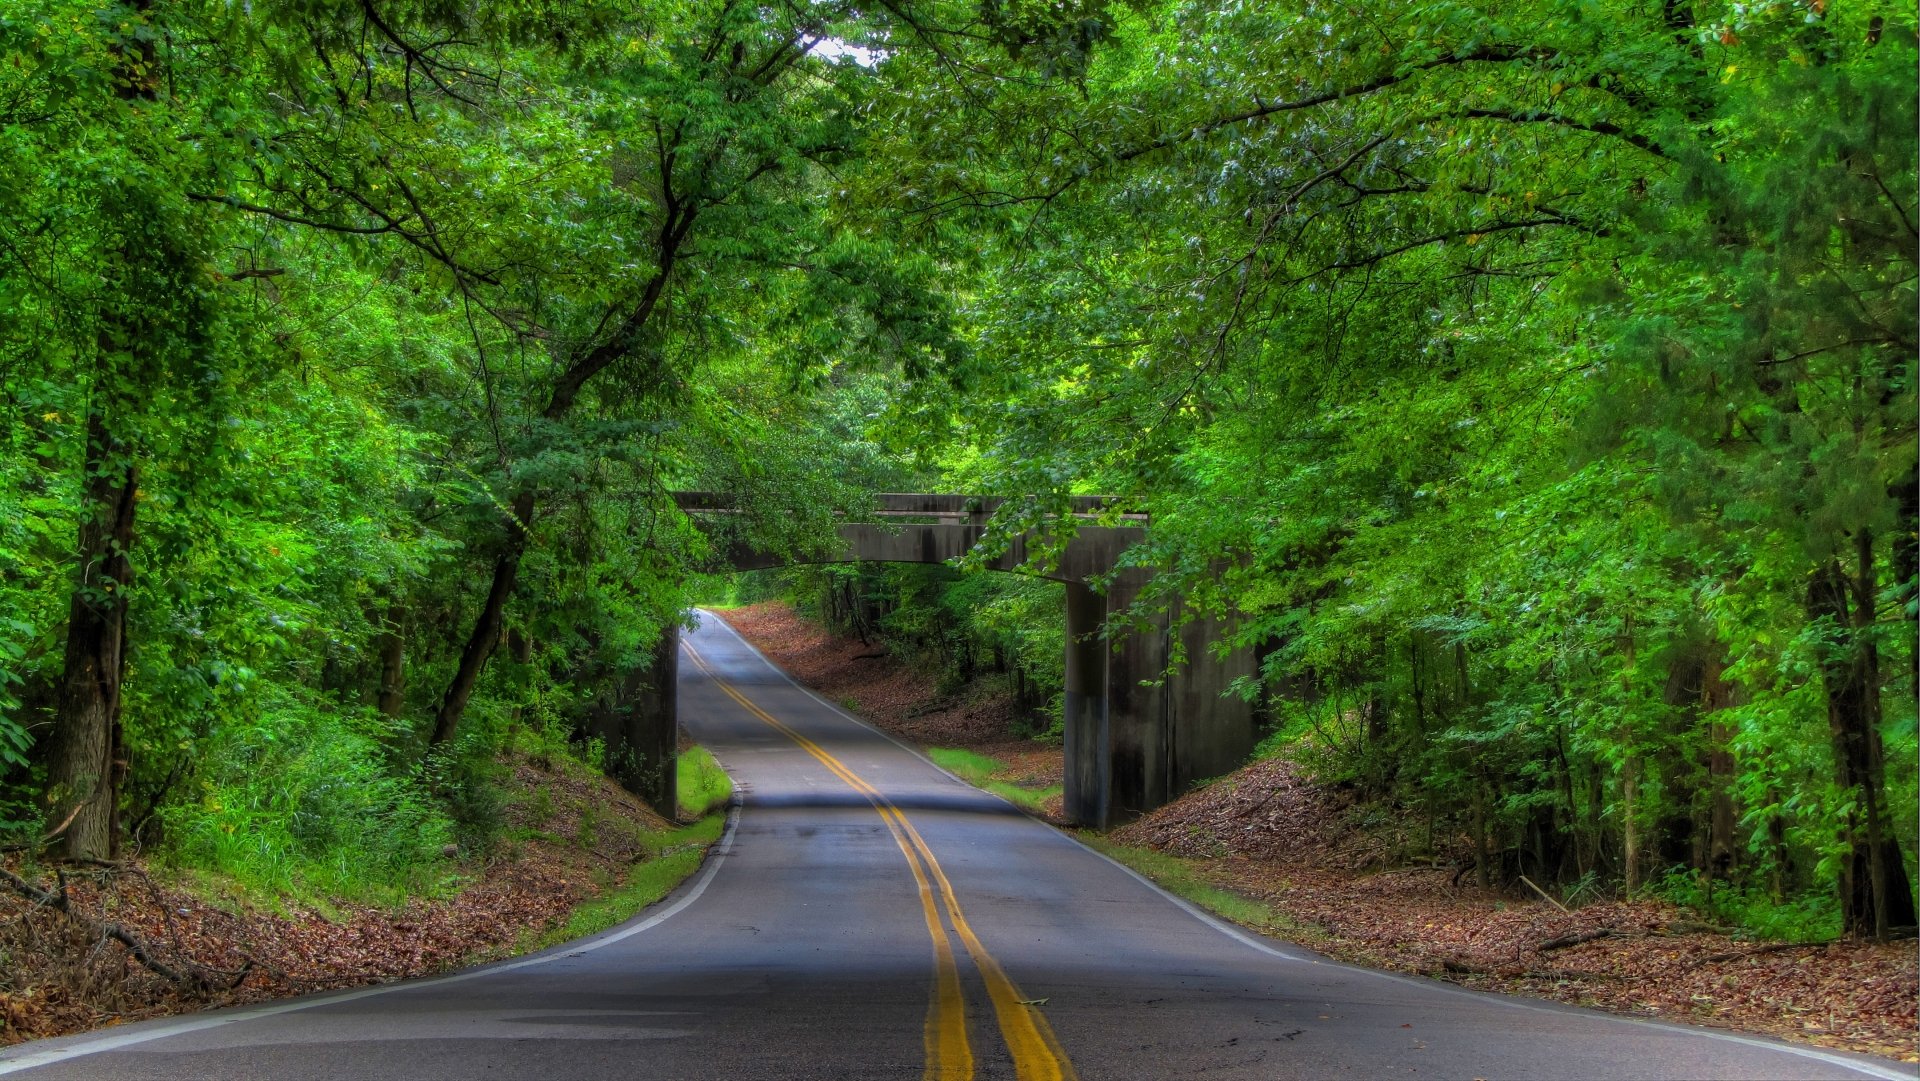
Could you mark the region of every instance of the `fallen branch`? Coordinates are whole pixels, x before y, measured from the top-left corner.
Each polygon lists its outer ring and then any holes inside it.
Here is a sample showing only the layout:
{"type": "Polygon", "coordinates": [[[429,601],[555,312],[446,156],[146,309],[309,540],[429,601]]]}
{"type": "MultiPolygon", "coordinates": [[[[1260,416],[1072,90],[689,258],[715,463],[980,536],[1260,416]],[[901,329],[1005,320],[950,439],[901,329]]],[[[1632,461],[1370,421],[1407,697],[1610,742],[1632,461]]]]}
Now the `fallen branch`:
{"type": "Polygon", "coordinates": [[[1426,864],[1421,864],[1375,871],[1361,877],[1374,878],[1392,875],[1439,871],[1445,871],[1445,867],[1426,864]]]}
{"type": "Polygon", "coordinates": [[[1688,920],[1676,920],[1668,923],[1663,929],[1666,935],[1673,937],[1680,937],[1693,934],[1731,935],[1735,932],[1734,928],[1725,927],[1688,920]]]}
{"type": "Polygon", "coordinates": [[[1801,942],[1797,943],[1774,943],[1747,950],[1740,950],[1711,955],[1703,958],[1696,962],[1696,966],[1780,952],[1824,947],[1829,944],[1825,942],[1801,942]]]}
{"type": "Polygon", "coordinates": [[[80,803],[73,808],[62,822],[40,839],[39,845],[45,846],[61,836],[71,825],[80,812],[92,801],[88,800],[80,803]]]}
{"type": "MultiPolygon", "coordinates": [[[[202,974],[187,974],[154,958],[141,940],[119,924],[97,920],[73,910],[70,905],[63,875],[55,871],[60,884],[59,893],[48,892],[6,868],[0,867],[0,875],[15,891],[35,904],[56,910],[100,939],[110,938],[121,943],[139,963],[151,971],[178,985],[205,991],[214,989],[212,981],[202,974]]],[[[231,980],[223,989],[235,988],[245,977],[252,967],[250,960],[238,973],[231,974],[231,980]]]]}
{"type": "Polygon", "coordinates": [[[1520,875],[1519,880],[1530,888],[1554,907],[1564,914],[1571,914],[1570,910],[1566,908],[1563,904],[1554,898],[1524,875],[1520,875]]]}
{"type": "Polygon", "coordinates": [[[1550,952],[1605,938],[1612,937],[1617,933],[1611,927],[1603,927],[1594,930],[1569,934],[1553,938],[1539,943],[1535,948],[1536,952],[1550,952]]]}

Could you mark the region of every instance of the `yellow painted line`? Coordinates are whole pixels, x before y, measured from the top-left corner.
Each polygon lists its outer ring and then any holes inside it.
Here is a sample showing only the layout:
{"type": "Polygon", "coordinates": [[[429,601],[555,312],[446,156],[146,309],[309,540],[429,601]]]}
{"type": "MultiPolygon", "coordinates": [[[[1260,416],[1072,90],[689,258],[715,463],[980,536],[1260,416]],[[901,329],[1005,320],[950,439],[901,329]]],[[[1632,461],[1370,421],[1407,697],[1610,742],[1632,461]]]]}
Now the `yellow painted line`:
{"type": "Polygon", "coordinates": [[[951,943],[941,923],[932,889],[919,860],[898,829],[889,823],[889,831],[907,860],[916,883],[923,913],[934,948],[936,963],[936,981],[923,1032],[925,1055],[924,1081],[971,1081],[974,1075],[974,1064],[966,1027],[965,1000],[951,943]]]}
{"type": "MultiPolygon", "coordinates": [[[[915,880],[923,914],[934,950],[936,977],[923,1030],[925,1064],[922,1081],[971,1081],[974,1075],[974,1062],[966,1026],[966,1004],[952,945],[940,917],[934,892],[918,853],[885,809],[876,804],[886,827],[905,858],[915,880]]],[[[840,779],[860,790],[859,779],[825,752],[768,715],[722,680],[690,644],[682,643],[692,660],[718,687],[748,711],[802,745],[840,779]]]]}
{"type": "MultiPolygon", "coordinates": [[[[683,643],[694,661],[720,689],[749,712],[795,742],[873,804],[900,842],[902,831],[939,885],[946,911],[985,981],[1002,1035],[1014,1059],[1018,1081],[1072,1081],[1076,1077],[1069,1060],[1044,1016],[1037,1009],[1024,1005],[1024,997],[987,950],[964,917],[955,890],[926,841],[890,800],[824,749],[757,706],[715,673],[692,647],[683,643]]],[[[917,879],[924,883],[919,864],[908,854],[917,879]]],[[[930,1056],[928,1077],[933,1076],[930,1056]]]]}
{"type": "Polygon", "coordinates": [[[942,868],[931,857],[929,848],[905,816],[895,809],[902,826],[928,857],[930,868],[947,903],[948,913],[986,983],[1003,1035],[1013,1053],[1018,1081],[1069,1081],[1075,1076],[1069,1060],[1044,1016],[1037,1009],[1023,1005],[1025,998],[982,944],[963,915],[953,888],[942,868]]]}

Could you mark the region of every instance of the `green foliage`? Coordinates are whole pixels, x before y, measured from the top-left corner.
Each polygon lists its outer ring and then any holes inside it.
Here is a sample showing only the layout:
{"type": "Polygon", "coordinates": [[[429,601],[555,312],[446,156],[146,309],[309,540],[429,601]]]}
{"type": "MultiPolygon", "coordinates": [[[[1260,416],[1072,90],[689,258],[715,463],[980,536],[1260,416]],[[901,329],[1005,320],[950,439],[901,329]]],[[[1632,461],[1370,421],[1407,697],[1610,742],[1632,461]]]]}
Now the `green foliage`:
{"type": "Polygon", "coordinates": [[[1686,868],[1675,868],[1662,877],[1653,890],[1658,896],[1694,911],[1716,923],[1736,927],[1756,939],[1789,942],[1826,942],[1837,938],[1843,933],[1840,908],[1831,894],[1817,893],[1782,899],[1763,889],[1705,879],[1686,868]]]}
{"type": "Polygon", "coordinates": [[[455,823],[435,800],[425,776],[394,773],[381,742],[389,733],[375,716],[346,713],[272,695],[253,721],[223,727],[202,743],[192,797],[171,803],[159,815],[167,836],[166,859],[175,868],[209,873],[260,895],[395,902],[409,895],[436,894],[450,886],[450,863],[440,850],[456,836],[455,823]]]}
{"type": "Polygon", "coordinates": [[[118,685],[121,822],[166,824],[121,840],[160,845],[163,858],[270,888],[437,889],[438,865],[395,839],[413,821],[419,845],[485,850],[500,825],[497,754],[518,740],[607,769],[615,756],[590,731],[683,611],[712,545],[669,497],[680,487],[732,492],[755,511],[734,524],[769,551],[819,547],[838,508],[854,506],[891,460],[865,433],[906,373],[933,378],[965,358],[937,264],[878,235],[840,227],[832,172],[857,150],[870,70],[811,54],[826,27],[852,41],[884,37],[889,19],[822,5],[762,9],[698,0],[657,6],[397,8],[370,22],[361,8],[287,3],[125,5],[29,0],[0,13],[0,697],[0,833],[38,832],[50,785],[48,735],[77,723],[62,687],[74,600],[127,628],[118,685]],[[132,478],[131,590],[99,587],[100,547],[74,543],[113,503],[100,478],[132,478]],[[436,714],[458,696],[456,737],[426,753],[436,714]],[[356,812],[370,823],[363,843],[342,833],[356,812]],[[337,786],[285,770],[340,769],[337,786]],[[513,588],[489,592],[504,565],[513,588]]]}
{"type": "Polygon", "coordinates": [[[1915,435],[1913,12],[1891,5],[1412,4],[1147,6],[1120,15],[1077,79],[974,85],[952,67],[903,55],[883,104],[897,116],[886,201],[969,274],[964,315],[975,342],[968,396],[925,423],[948,484],[1013,496],[1044,509],[1071,491],[1116,493],[1153,513],[1151,540],[1130,558],[1164,572],[1140,604],[1237,616],[1237,646],[1261,653],[1261,675],[1240,685],[1275,726],[1265,746],[1425,816],[1456,855],[1495,863],[1493,878],[1632,883],[1672,861],[1733,875],[1742,891],[1810,895],[1839,886],[1858,931],[1869,850],[1891,837],[1886,910],[1912,912],[1915,435]],[[944,104],[968,93],[990,97],[990,111],[944,104]]]}
{"type": "Polygon", "coordinates": [[[700,818],[723,808],[730,802],[733,789],[731,780],[708,750],[694,745],[679,754],[676,765],[676,790],[679,814],[684,819],[700,818]]]}
{"type": "MultiPolygon", "coordinates": [[[[273,1],[137,5],[21,0],[0,17],[0,833],[29,835],[79,781],[54,739],[104,722],[67,669],[69,629],[119,625],[120,821],[164,823],[163,855],[273,888],[435,889],[436,864],[407,855],[433,836],[483,849],[501,815],[488,771],[513,740],[614,765],[602,720],[637,697],[657,645],[731,545],[817,557],[873,491],[936,488],[1012,496],[992,535],[1046,526],[1030,550],[1057,544],[1067,494],[1108,491],[1152,512],[1151,540],[1128,559],[1163,572],[1139,604],[1236,617],[1236,645],[1261,651],[1256,697],[1291,754],[1409,808],[1507,872],[1609,883],[1682,862],[1780,897],[1838,887],[1850,931],[1913,907],[1853,888],[1869,878],[1901,893],[1916,842],[1915,573],[1914,12],[1891,4],[1372,1],[1338,5],[1036,3],[523,5],[413,5],[370,24],[359,7],[273,1]],[[739,512],[696,526],[669,494],[694,488],[732,496],[739,512]]],[[[830,567],[788,579],[826,619],[936,664],[950,692],[983,676],[1010,681],[1035,732],[1057,730],[1063,652],[1058,585],[944,568],[830,567]]]]}
{"type": "Polygon", "coordinates": [[[495,848],[505,821],[507,798],[504,789],[506,768],[497,755],[494,742],[469,735],[450,748],[429,757],[423,768],[443,811],[453,827],[454,840],[460,849],[471,854],[488,854],[495,848]]]}

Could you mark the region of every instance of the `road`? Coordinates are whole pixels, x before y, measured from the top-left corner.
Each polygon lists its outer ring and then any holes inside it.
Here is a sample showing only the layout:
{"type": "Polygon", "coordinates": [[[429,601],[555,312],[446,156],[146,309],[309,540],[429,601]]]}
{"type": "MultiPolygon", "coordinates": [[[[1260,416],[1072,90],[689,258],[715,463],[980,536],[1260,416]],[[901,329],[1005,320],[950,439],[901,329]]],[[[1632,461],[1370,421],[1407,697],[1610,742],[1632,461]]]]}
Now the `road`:
{"type": "Polygon", "coordinates": [[[616,930],[524,959],[438,978],[169,1019],[10,1049],[0,1071],[33,1078],[363,1078],[834,1078],[1463,1078],[1895,1078],[1915,1076],[1909,1066],[1688,1028],[1655,1024],[1358,969],[1246,935],[1202,916],[1065,836],[959,781],[791,682],[716,619],[706,616],[687,640],[680,687],[682,722],[733,774],[744,804],[702,871],[660,906],[616,930]]]}

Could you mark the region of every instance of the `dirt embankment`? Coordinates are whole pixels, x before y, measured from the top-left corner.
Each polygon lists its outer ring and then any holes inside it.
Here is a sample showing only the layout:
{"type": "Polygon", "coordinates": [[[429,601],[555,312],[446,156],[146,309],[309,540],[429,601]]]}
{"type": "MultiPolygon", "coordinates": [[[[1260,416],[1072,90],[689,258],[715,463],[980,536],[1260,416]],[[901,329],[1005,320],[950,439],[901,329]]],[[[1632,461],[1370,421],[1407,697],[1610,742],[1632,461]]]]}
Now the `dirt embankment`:
{"type": "MultiPolygon", "coordinates": [[[[1358,803],[1347,793],[1315,784],[1290,762],[1270,760],[1251,765],[1110,834],[1112,840],[1182,858],[1204,881],[1269,907],[1284,936],[1342,960],[1440,978],[1485,990],[1518,993],[1647,1017],[1703,1024],[1916,1061],[1916,1008],[1920,996],[1915,943],[1808,945],[1743,941],[1675,906],[1653,901],[1591,903],[1564,912],[1532,893],[1481,891],[1450,868],[1390,866],[1394,846],[1383,834],[1403,818],[1358,803]]],[[[1006,760],[1031,779],[1058,781],[1061,751],[1010,738],[1011,704],[990,695],[940,700],[931,675],[856,641],[833,636],[781,604],[762,604],[723,613],[732,625],[797,679],[904,739],[926,746],[958,746],[1006,760]]]]}
{"type": "Polygon", "coordinates": [[[620,787],[579,767],[520,758],[509,761],[505,837],[492,854],[459,870],[469,881],[448,899],[414,902],[401,909],[335,904],[326,913],[298,908],[273,913],[245,903],[211,898],[137,859],[100,867],[33,868],[11,859],[4,867],[47,895],[37,902],[0,882],[0,1045],[176,1013],[431,974],[498,956],[565,919],[577,904],[601,894],[648,852],[643,840],[671,827],[620,787]],[[115,926],[143,947],[152,962],[182,978],[171,979],[139,961],[110,931],[115,926]]]}
{"type": "Polygon", "coordinates": [[[1293,763],[1270,759],[1250,766],[1117,831],[1112,839],[1192,860],[1214,884],[1268,904],[1286,920],[1302,926],[1302,943],[1347,961],[1443,978],[1485,990],[1521,993],[1630,1014],[1743,1030],[1916,1061],[1916,944],[1804,944],[1743,941],[1672,905],[1654,901],[1602,901],[1564,911],[1532,893],[1481,891],[1451,868],[1383,866],[1389,848],[1362,822],[1371,810],[1343,793],[1312,784],[1293,763]]]}

